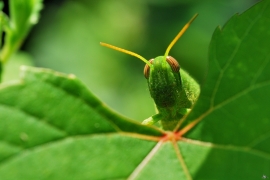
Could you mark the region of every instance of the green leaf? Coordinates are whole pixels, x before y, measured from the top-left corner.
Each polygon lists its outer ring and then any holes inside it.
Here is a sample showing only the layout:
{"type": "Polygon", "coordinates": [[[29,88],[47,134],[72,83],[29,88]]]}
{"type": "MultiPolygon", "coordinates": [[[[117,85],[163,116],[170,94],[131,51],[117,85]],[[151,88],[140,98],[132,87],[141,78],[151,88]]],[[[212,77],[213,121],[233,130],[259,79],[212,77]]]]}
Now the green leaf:
{"type": "Polygon", "coordinates": [[[270,113],[268,109],[268,98],[270,94],[269,52],[270,40],[269,26],[270,22],[270,0],[264,0],[245,12],[230,19],[222,29],[218,28],[214,33],[210,48],[209,73],[198,102],[187,118],[186,122],[179,132],[164,132],[153,127],[141,125],[117,114],[109,109],[93,95],[89,91],[74,75],[66,75],[49,70],[35,68],[23,67],[21,80],[12,84],[1,84],[0,90],[0,179],[39,179],[43,180],[64,179],[206,179],[260,179],[264,176],[270,176],[270,113]]]}
{"type": "Polygon", "coordinates": [[[123,179],[139,164],[140,160],[137,156],[142,157],[146,156],[149,150],[153,147],[154,142],[141,141],[139,139],[123,137],[114,133],[108,133],[106,134],[101,134],[72,137],[70,137],[41,146],[36,147],[9,159],[5,162],[5,166],[2,166],[0,171],[1,175],[1,179],[62,179],[123,179]],[[133,147],[131,148],[126,148],[126,146],[133,147]],[[136,156],[134,156],[134,152],[136,152],[136,156]]]}
{"type": "Polygon", "coordinates": [[[193,145],[203,148],[212,148],[196,176],[201,178],[224,179],[254,179],[259,178],[264,174],[270,175],[270,112],[268,109],[270,93],[270,55],[269,51],[270,43],[270,32],[269,28],[270,22],[270,0],[264,0],[240,15],[235,15],[227,22],[223,28],[218,27],[214,32],[210,46],[209,72],[205,83],[202,89],[200,97],[196,105],[187,119],[189,126],[184,132],[198,123],[199,124],[185,135],[187,138],[200,140],[193,145]]]}
{"type": "Polygon", "coordinates": [[[5,28],[6,35],[5,40],[4,46],[1,52],[1,60],[2,62],[6,62],[13,52],[17,50],[20,46],[34,24],[36,24],[38,20],[39,16],[39,12],[42,8],[42,0],[23,0],[25,1],[17,0],[9,0],[10,20],[8,24],[5,28]]]}
{"type": "MultiPolygon", "coordinates": [[[[75,160],[71,155],[81,154],[81,158],[86,160],[86,162],[91,164],[86,155],[96,149],[96,154],[103,152],[98,148],[103,146],[105,155],[111,144],[117,144],[116,151],[121,154],[120,147],[121,142],[115,143],[117,140],[131,143],[136,142],[143,143],[143,141],[133,138],[126,138],[125,135],[140,137],[147,137],[154,140],[163,135],[162,131],[157,129],[144,126],[118,115],[110,110],[101,102],[95,98],[81,82],[72,75],[66,75],[49,70],[32,68],[23,66],[22,69],[22,80],[11,84],[2,84],[0,91],[0,147],[1,151],[0,156],[1,178],[6,179],[19,176],[35,178],[36,176],[51,177],[50,174],[54,169],[50,164],[52,159],[48,155],[55,156],[55,151],[61,154],[55,162],[64,163],[60,161],[71,161],[75,160]],[[53,169],[48,171],[40,166],[35,171],[28,172],[18,166],[21,162],[24,167],[37,167],[36,163],[45,165],[53,169]],[[36,150],[42,150],[46,155],[38,154],[34,157],[36,150]],[[5,168],[11,168],[14,173],[7,172],[5,168]],[[107,141],[109,142],[108,147],[104,147],[107,141]],[[87,146],[81,149],[80,146],[87,146]],[[100,145],[95,144],[100,141],[100,145]],[[37,158],[42,156],[42,159],[37,158]]],[[[154,142],[145,142],[152,147],[154,142]]],[[[140,145],[136,148],[146,147],[140,145]]],[[[63,167],[63,171],[69,167],[63,167]]],[[[104,156],[105,161],[109,158],[104,156]]],[[[93,153],[93,157],[97,156],[93,153]]],[[[81,163],[81,160],[76,163],[81,163]]],[[[54,179],[60,174],[57,174],[54,179]]]]}
{"type": "MultiPolygon", "coordinates": [[[[0,44],[0,48],[2,45],[2,41],[3,29],[7,26],[8,22],[8,18],[7,18],[6,14],[3,13],[2,10],[4,6],[4,4],[1,0],[0,3],[0,11],[1,9],[0,14],[0,41],[1,39],[0,44]]],[[[1,83],[2,75],[1,77],[2,73],[2,68],[3,70],[2,66],[2,62],[0,60],[0,81],[1,83]]]]}
{"type": "Polygon", "coordinates": [[[214,32],[210,48],[209,74],[202,90],[201,96],[196,106],[188,118],[190,120],[197,120],[202,121],[196,129],[196,133],[200,133],[200,140],[209,141],[216,143],[241,145],[245,145],[269,132],[270,128],[270,111],[265,107],[269,104],[267,98],[270,94],[270,55],[269,51],[270,41],[266,40],[270,37],[270,31],[268,27],[270,24],[269,0],[266,0],[259,3],[255,6],[242,14],[233,16],[222,29],[218,28],[214,32]],[[221,138],[220,134],[224,135],[221,138]]]}
{"type": "Polygon", "coordinates": [[[37,23],[39,16],[39,12],[42,8],[42,0],[27,0],[23,1],[19,0],[9,0],[9,4],[11,16],[11,20],[14,26],[13,28],[17,30],[18,32],[23,34],[22,30],[27,31],[32,25],[37,23]]]}

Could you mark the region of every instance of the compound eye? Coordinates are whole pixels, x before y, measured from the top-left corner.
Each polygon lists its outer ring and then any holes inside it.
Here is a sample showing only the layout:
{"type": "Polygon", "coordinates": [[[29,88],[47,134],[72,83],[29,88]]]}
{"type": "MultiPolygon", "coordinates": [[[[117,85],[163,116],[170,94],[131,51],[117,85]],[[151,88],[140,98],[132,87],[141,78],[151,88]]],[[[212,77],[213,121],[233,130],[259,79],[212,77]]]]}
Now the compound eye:
{"type": "MultiPolygon", "coordinates": [[[[148,64],[146,64],[144,68],[144,75],[147,80],[149,77],[150,72],[150,68],[148,64]]],[[[152,63],[154,59],[150,59],[149,61],[152,65],[152,63]]]]}
{"type": "Polygon", "coordinates": [[[172,70],[175,72],[179,72],[180,68],[180,66],[178,62],[172,57],[171,56],[167,56],[166,59],[166,60],[169,64],[170,65],[172,70]]]}

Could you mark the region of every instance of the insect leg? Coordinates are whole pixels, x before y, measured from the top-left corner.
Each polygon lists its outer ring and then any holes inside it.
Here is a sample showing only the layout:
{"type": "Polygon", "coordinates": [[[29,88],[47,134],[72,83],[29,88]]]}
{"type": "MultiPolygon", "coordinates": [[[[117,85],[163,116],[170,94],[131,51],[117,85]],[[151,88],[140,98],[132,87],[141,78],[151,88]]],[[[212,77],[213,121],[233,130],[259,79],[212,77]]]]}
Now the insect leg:
{"type": "Polygon", "coordinates": [[[161,120],[162,117],[161,114],[158,114],[154,115],[146,119],[141,123],[144,125],[152,125],[156,123],[161,120]]]}

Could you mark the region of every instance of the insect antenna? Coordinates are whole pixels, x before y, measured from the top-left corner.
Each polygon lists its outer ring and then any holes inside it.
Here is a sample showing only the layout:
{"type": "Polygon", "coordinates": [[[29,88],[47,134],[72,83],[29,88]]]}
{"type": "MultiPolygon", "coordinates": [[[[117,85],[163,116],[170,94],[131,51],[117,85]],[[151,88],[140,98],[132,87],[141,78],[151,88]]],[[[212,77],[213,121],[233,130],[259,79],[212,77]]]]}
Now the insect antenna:
{"type": "Polygon", "coordinates": [[[117,47],[106,43],[100,42],[101,45],[115,50],[128,54],[132,56],[134,56],[140,59],[144,62],[151,67],[152,67],[152,64],[147,60],[143,57],[133,52],[117,47]]]}
{"type": "Polygon", "coordinates": [[[188,23],[185,24],[185,25],[180,31],[177,35],[169,45],[167,48],[164,57],[165,55],[165,58],[168,56],[169,52],[174,45],[177,41],[184,33],[188,28],[190,25],[195,19],[198,15],[199,14],[195,14],[188,23]]]}

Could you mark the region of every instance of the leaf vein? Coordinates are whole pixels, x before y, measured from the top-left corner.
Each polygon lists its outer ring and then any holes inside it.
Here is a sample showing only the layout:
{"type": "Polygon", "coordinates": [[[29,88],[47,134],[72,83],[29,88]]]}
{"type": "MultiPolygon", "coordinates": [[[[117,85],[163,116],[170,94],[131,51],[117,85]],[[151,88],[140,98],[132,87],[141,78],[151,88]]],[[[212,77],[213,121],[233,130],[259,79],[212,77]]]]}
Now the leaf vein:
{"type": "Polygon", "coordinates": [[[259,77],[262,73],[266,66],[269,62],[270,56],[270,54],[268,54],[263,62],[257,71],[252,80],[250,84],[251,86],[255,84],[259,77]]]}
{"type": "Polygon", "coordinates": [[[61,133],[62,134],[66,135],[68,133],[66,132],[62,129],[61,129],[58,127],[52,124],[47,122],[47,121],[41,119],[44,119],[27,111],[19,107],[14,106],[7,104],[2,104],[4,103],[0,104],[0,106],[7,108],[9,108],[24,114],[27,116],[32,118],[38,122],[45,125],[46,126],[47,126],[61,133]]]}
{"type": "Polygon", "coordinates": [[[250,147],[251,147],[255,146],[260,143],[263,142],[263,141],[268,139],[269,137],[270,139],[270,131],[269,131],[265,133],[260,136],[256,139],[255,139],[247,145],[250,147]]]}
{"type": "Polygon", "coordinates": [[[250,23],[248,27],[243,34],[243,38],[241,39],[240,39],[232,53],[229,59],[225,64],[225,65],[220,71],[220,73],[216,83],[214,87],[213,94],[212,94],[210,102],[211,106],[214,106],[214,102],[216,94],[219,88],[221,81],[221,80],[223,77],[226,70],[235,57],[235,56],[237,53],[242,43],[244,38],[246,37],[253,26],[259,19],[260,16],[261,18],[261,16],[263,12],[263,10],[252,23],[250,23]]]}
{"type": "Polygon", "coordinates": [[[184,142],[196,145],[205,147],[209,147],[219,149],[230,151],[238,151],[247,153],[252,154],[259,157],[265,158],[269,160],[270,160],[270,153],[268,153],[251,148],[247,146],[243,146],[229,145],[216,144],[209,142],[205,142],[191,139],[185,138],[180,139],[184,142]]]}
{"type": "Polygon", "coordinates": [[[136,178],[143,169],[151,159],[158,151],[163,143],[163,141],[159,141],[156,145],[141,162],[130,175],[127,179],[128,180],[132,180],[136,179],[136,178]]]}
{"type": "Polygon", "coordinates": [[[173,147],[175,150],[178,160],[179,160],[185,174],[187,178],[187,179],[192,180],[192,177],[185,162],[180,150],[180,149],[177,144],[175,140],[173,140],[172,143],[173,147]]]}

